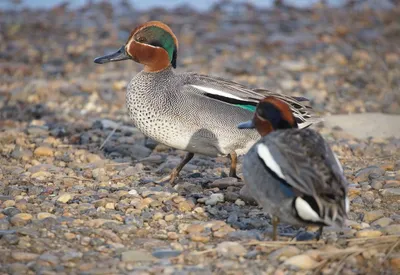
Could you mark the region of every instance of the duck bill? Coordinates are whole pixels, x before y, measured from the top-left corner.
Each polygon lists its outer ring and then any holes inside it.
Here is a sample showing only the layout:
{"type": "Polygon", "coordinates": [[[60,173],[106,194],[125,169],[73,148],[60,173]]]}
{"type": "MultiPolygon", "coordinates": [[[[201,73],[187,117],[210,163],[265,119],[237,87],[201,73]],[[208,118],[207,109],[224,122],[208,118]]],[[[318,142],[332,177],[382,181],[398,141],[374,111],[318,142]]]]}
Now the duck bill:
{"type": "Polygon", "coordinates": [[[239,126],[236,126],[240,129],[253,129],[255,128],[255,124],[254,124],[253,120],[248,120],[250,121],[243,122],[237,125],[239,126]]]}
{"type": "Polygon", "coordinates": [[[102,64],[110,62],[120,61],[130,59],[132,58],[126,53],[125,46],[122,46],[119,50],[114,53],[110,54],[100,57],[95,58],[94,61],[94,62],[98,64],[102,64]]]}

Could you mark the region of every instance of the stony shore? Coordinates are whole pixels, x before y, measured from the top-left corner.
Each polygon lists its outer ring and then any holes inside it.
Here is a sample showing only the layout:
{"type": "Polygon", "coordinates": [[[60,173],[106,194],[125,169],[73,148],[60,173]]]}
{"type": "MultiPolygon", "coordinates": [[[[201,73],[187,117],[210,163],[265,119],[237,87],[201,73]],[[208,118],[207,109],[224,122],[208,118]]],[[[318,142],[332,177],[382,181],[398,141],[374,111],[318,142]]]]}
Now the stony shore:
{"type": "Polygon", "coordinates": [[[400,89],[400,11],[398,7],[388,11],[315,8],[303,11],[285,8],[267,11],[248,6],[219,5],[205,14],[184,7],[169,11],[157,9],[139,13],[126,7],[119,11],[106,4],[98,4],[71,11],[62,6],[46,11],[0,12],[0,160],[0,274],[325,274],[396,274],[400,269],[400,89]],[[160,20],[169,24],[179,38],[178,70],[199,72],[225,77],[244,84],[310,98],[312,105],[327,121],[314,127],[323,135],[338,155],[349,183],[351,209],[347,225],[344,229],[326,228],[321,240],[295,241],[293,237],[306,230],[281,224],[279,241],[272,242],[270,217],[258,207],[245,202],[238,196],[242,183],[227,176],[229,159],[197,156],[185,167],[175,188],[157,185],[153,182],[169,173],[185,154],[148,139],[131,125],[125,106],[125,90],[129,79],[142,68],[133,62],[122,62],[100,66],[93,63],[93,58],[121,46],[133,27],[146,20],[160,20]],[[373,118],[367,113],[380,113],[373,118]],[[115,130],[110,139],[105,139],[115,130]]]}

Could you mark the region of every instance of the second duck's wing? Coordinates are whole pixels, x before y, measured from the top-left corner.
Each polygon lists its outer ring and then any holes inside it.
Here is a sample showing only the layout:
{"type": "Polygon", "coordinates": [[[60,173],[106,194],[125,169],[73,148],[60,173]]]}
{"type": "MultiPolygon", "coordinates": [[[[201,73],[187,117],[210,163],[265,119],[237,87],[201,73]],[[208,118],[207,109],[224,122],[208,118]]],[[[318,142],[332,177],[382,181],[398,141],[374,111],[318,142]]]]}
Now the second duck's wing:
{"type": "Polygon", "coordinates": [[[294,203],[299,203],[296,210],[313,210],[308,212],[303,213],[305,218],[309,214],[308,218],[313,221],[328,224],[333,224],[337,218],[340,224],[343,220],[342,218],[346,215],[347,207],[346,203],[347,185],[346,181],[343,175],[341,166],[331,149],[321,136],[316,132],[310,129],[299,130],[297,129],[276,131],[266,136],[257,146],[257,152],[259,157],[265,165],[265,168],[270,170],[279,178],[283,180],[294,189],[295,193],[299,194],[300,200],[295,199],[294,203]],[[312,216],[315,212],[317,215],[312,216]]]}
{"type": "Polygon", "coordinates": [[[266,96],[273,96],[278,98],[289,104],[300,128],[304,128],[320,120],[314,113],[309,105],[304,103],[308,101],[308,99],[300,97],[292,97],[262,89],[256,89],[252,90],[245,86],[235,82],[216,77],[192,73],[185,74],[182,74],[184,86],[184,91],[189,91],[233,105],[254,112],[259,101],[266,96]]]}

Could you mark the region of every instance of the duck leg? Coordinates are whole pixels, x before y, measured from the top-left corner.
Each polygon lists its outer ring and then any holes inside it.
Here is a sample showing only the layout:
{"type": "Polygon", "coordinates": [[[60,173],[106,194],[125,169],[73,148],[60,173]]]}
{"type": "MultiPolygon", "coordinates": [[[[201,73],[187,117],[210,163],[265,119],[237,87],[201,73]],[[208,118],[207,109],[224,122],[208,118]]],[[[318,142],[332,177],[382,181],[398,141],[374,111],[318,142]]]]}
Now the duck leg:
{"type": "Polygon", "coordinates": [[[319,241],[322,236],[323,230],[323,226],[320,226],[317,232],[316,237],[317,241],[319,241]]]}
{"type": "Polygon", "coordinates": [[[183,159],[179,164],[179,165],[174,168],[170,174],[170,175],[167,176],[156,182],[158,183],[162,183],[168,181],[173,187],[175,179],[178,177],[178,176],[183,167],[193,158],[194,154],[195,153],[192,153],[188,152],[183,159]]]}
{"type": "Polygon", "coordinates": [[[273,230],[272,234],[272,238],[275,242],[277,240],[278,230],[278,225],[280,221],[278,217],[277,216],[273,216],[272,219],[273,230]]]}
{"type": "Polygon", "coordinates": [[[237,163],[237,156],[236,152],[232,151],[229,155],[229,156],[231,160],[230,170],[229,173],[229,177],[234,177],[241,180],[242,179],[238,177],[236,173],[237,163]]]}

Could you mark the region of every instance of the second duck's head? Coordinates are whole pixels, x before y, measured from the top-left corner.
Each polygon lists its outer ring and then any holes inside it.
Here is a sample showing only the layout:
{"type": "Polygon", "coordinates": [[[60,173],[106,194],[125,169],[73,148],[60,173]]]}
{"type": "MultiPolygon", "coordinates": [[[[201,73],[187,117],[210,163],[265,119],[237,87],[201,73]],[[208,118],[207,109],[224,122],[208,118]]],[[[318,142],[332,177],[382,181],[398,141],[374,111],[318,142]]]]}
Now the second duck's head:
{"type": "Polygon", "coordinates": [[[261,136],[265,136],[272,131],[277,130],[294,128],[298,128],[296,120],[288,104],[272,96],[268,96],[261,100],[258,104],[252,120],[245,122],[240,123],[238,126],[239,129],[256,129],[261,136]]]}
{"type": "Polygon", "coordinates": [[[146,66],[143,70],[150,72],[156,72],[164,69],[171,65],[176,68],[177,53],[178,47],[178,40],[170,28],[162,22],[156,21],[150,21],[139,26],[132,31],[130,36],[126,43],[119,50],[114,53],[99,57],[94,60],[95,63],[102,64],[109,62],[131,59],[146,66]]]}

